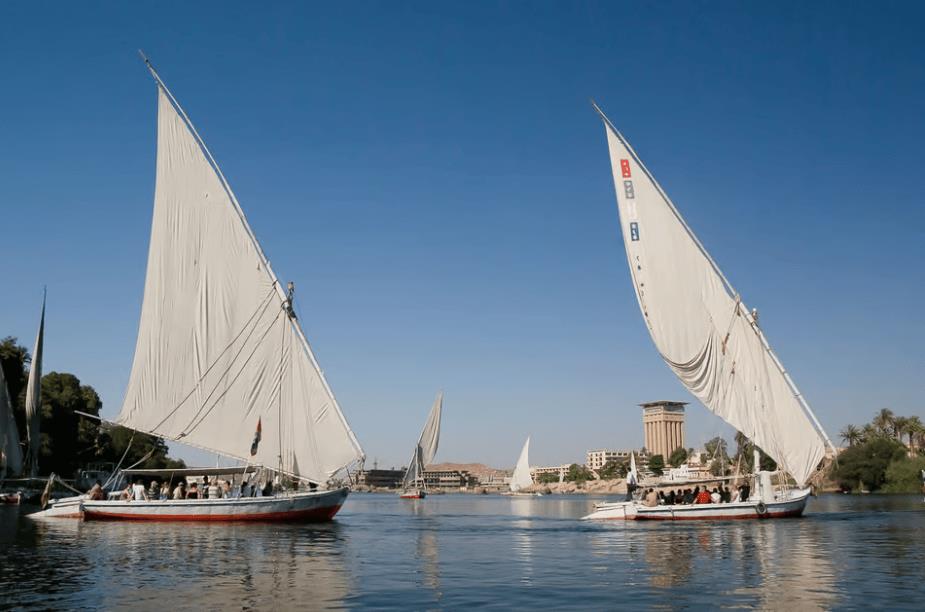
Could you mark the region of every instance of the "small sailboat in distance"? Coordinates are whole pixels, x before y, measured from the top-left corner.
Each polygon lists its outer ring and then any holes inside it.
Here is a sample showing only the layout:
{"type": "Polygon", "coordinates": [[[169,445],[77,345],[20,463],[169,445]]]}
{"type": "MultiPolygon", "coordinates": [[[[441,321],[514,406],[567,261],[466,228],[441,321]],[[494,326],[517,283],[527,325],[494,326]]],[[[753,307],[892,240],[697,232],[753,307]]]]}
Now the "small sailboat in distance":
{"type": "Polygon", "coordinates": [[[411,460],[403,478],[401,498],[406,499],[422,499],[426,497],[426,485],[424,477],[425,467],[432,462],[436,454],[439,441],[443,396],[442,390],[436,398],[414,450],[411,460]]]}
{"type": "MultiPolygon", "coordinates": [[[[241,485],[226,498],[218,491],[208,499],[145,500],[118,500],[83,500],[82,509],[86,519],[242,521],[310,521],[331,519],[344,503],[349,489],[334,482],[334,477],[363,460],[363,452],[320,369],[293,309],[294,286],[283,287],[274,273],[224,175],[187,116],[150,63],[144,60],[156,83],[158,103],[156,179],[153,216],[145,287],[134,359],[117,425],[206,450],[240,462],[241,485]],[[262,488],[243,481],[255,466],[268,475],[262,488]]],[[[175,478],[196,478],[195,470],[176,470],[175,478]]]]}
{"type": "Polygon", "coordinates": [[[528,436],[520,454],[509,484],[510,492],[506,495],[519,496],[538,496],[542,494],[536,492],[526,491],[534,486],[534,482],[530,472],[529,461],[529,448],[531,438],[528,436]]]}
{"type": "Polygon", "coordinates": [[[799,516],[804,510],[811,491],[806,485],[825,455],[826,446],[832,446],[824,430],[766,340],[754,311],[750,311],[628,142],[596,105],[605,127],[623,237],[630,275],[644,322],[659,353],[686,388],[712,412],[737,429],[777,461],[778,465],[796,481],[797,488],[789,488],[783,475],[775,488],[767,471],[755,475],[754,497],[743,503],[731,503],[648,507],[636,504],[634,519],[730,518],[799,516]]]}

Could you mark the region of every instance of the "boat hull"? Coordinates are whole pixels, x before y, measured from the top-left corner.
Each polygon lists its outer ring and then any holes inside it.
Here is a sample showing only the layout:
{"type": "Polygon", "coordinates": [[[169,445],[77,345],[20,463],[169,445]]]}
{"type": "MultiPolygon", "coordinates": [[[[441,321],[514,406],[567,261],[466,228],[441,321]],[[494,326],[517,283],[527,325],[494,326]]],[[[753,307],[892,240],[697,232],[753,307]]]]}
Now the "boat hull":
{"type": "Polygon", "coordinates": [[[0,505],[20,505],[22,500],[22,495],[18,492],[12,493],[0,494],[0,505]]]}
{"type": "Polygon", "coordinates": [[[78,519],[83,518],[83,513],[82,504],[86,496],[74,496],[53,501],[45,510],[27,515],[31,519],[57,518],[78,519]]]}
{"type": "Polygon", "coordinates": [[[688,520],[731,520],[794,518],[803,515],[810,493],[809,489],[790,492],[786,497],[767,502],[756,501],[713,504],[697,504],[648,507],[635,502],[619,502],[598,505],[593,513],[583,518],[587,520],[650,520],[665,521],[688,520]]]}
{"type": "Polygon", "coordinates": [[[412,490],[405,491],[400,494],[400,499],[423,499],[427,496],[426,491],[416,489],[412,490]]]}
{"type": "Polygon", "coordinates": [[[343,504],[349,492],[346,488],[334,490],[268,497],[204,500],[122,501],[84,501],[82,505],[85,520],[174,521],[223,521],[318,522],[332,520],[343,504]]]}

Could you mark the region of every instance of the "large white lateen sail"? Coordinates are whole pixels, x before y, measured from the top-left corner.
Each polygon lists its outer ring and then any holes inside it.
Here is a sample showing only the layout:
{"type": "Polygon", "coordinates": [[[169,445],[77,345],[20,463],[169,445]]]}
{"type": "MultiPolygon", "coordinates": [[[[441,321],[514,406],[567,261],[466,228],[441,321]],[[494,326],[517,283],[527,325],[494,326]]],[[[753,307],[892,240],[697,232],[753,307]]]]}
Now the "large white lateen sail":
{"type": "Polygon", "coordinates": [[[644,320],[661,356],[687,388],[714,413],[736,428],[771,456],[800,484],[804,484],[823,458],[828,438],[769,346],[756,321],[671,202],[622,135],[601,113],[605,124],[625,248],[632,280],[644,320]]]}
{"type": "Polygon", "coordinates": [[[40,425],[41,421],[41,386],[44,332],[45,300],[43,296],[43,301],[39,327],[34,347],[28,380],[25,401],[26,427],[28,446],[26,461],[29,477],[38,477],[39,466],[38,464],[41,445],[40,425]]]}
{"type": "Polygon", "coordinates": [[[530,438],[529,435],[523,447],[514,470],[510,484],[510,491],[517,492],[530,487],[534,484],[530,473],[529,462],[529,452],[530,438]]]}
{"type": "Polygon", "coordinates": [[[23,464],[22,451],[17,427],[13,413],[12,406],[4,373],[0,366],[0,452],[2,456],[0,460],[0,479],[9,476],[19,476],[22,472],[23,464]]]}
{"type": "Polygon", "coordinates": [[[443,399],[443,393],[439,392],[436,398],[420,436],[407,470],[403,480],[403,487],[408,488],[423,480],[424,468],[433,461],[438,448],[443,399]]]}
{"type": "Polygon", "coordinates": [[[122,409],[117,420],[118,424],[321,483],[364,455],[315,359],[292,308],[292,287],[287,294],[276,278],[224,176],[179,105],[153,71],[158,84],[157,167],[153,217],[146,279],[135,355],[122,409]],[[259,422],[262,433],[254,435],[259,422]]]}

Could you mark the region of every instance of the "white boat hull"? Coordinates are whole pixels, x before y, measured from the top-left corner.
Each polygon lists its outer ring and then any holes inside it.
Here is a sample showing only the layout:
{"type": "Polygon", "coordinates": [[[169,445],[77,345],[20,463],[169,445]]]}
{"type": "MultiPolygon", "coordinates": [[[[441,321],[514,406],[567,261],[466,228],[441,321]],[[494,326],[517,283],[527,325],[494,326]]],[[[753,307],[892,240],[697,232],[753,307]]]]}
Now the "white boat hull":
{"type": "Polygon", "coordinates": [[[331,520],[343,504],[349,492],[346,488],[334,490],[265,497],[203,500],[123,501],[86,501],[82,503],[84,518],[90,520],[198,521],[270,521],[274,522],[291,521],[314,522],[331,520]]]}
{"type": "Polygon", "coordinates": [[[619,502],[597,505],[594,512],[582,518],[586,520],[724,520],[788,518],[801,516],[805,509],[810,495],[809,489],[788,492],[784,497],[767,502],[755,501],[712,504],[697,504],[648,507],[637,502],[619,502]]]}
{"type": "Polygon", "coordinates": [[[399,495],[401,499],[423,499],[426,497],[427,493],[424,489],[410,489],[402,492],[399,495]]]}
{"type": "Polygon", "coordinates": [[[82,504],[86,497],[82,495],[80,496],[69,497],[53,501],[45,510],[27,515],[31,519],[58,518],[83,518],[83,513],[82,504]]]}

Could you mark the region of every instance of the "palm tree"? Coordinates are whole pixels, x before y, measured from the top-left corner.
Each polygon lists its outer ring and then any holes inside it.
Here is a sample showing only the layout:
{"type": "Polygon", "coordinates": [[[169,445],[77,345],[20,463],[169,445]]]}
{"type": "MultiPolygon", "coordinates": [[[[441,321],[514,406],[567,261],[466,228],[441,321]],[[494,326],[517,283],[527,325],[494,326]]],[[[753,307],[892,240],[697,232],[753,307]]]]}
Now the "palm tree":
{"type": "Polygon", "coordinates": [[[895,437],[899,439],[901,443],[903,436],[906,433],[909,426],[909,419],[906,417],[898,416],[894,418],[893,426],[895,437]]]}
{"type": "Polygon", "coordinates": [[[917,450],[916,439],[925,433],[925,425],[918,416],[907,417],[907,424],[905,432],[909,438],[910,453],[914,455],[916,450],[917,450]]]}
{"type": "Polygon", "coordinates": [[[841,430],[840,435],[843,441],[849,446],[853,446],[862,441],[862,433],[860,429],[850,423],[841,430]]]}
{"type": "Polygon", "coordinates": [[[873,426],[882,433],[895,437],[895,415],[889,408],[882,408],[875,416],[872,422],[873,426]]]}

